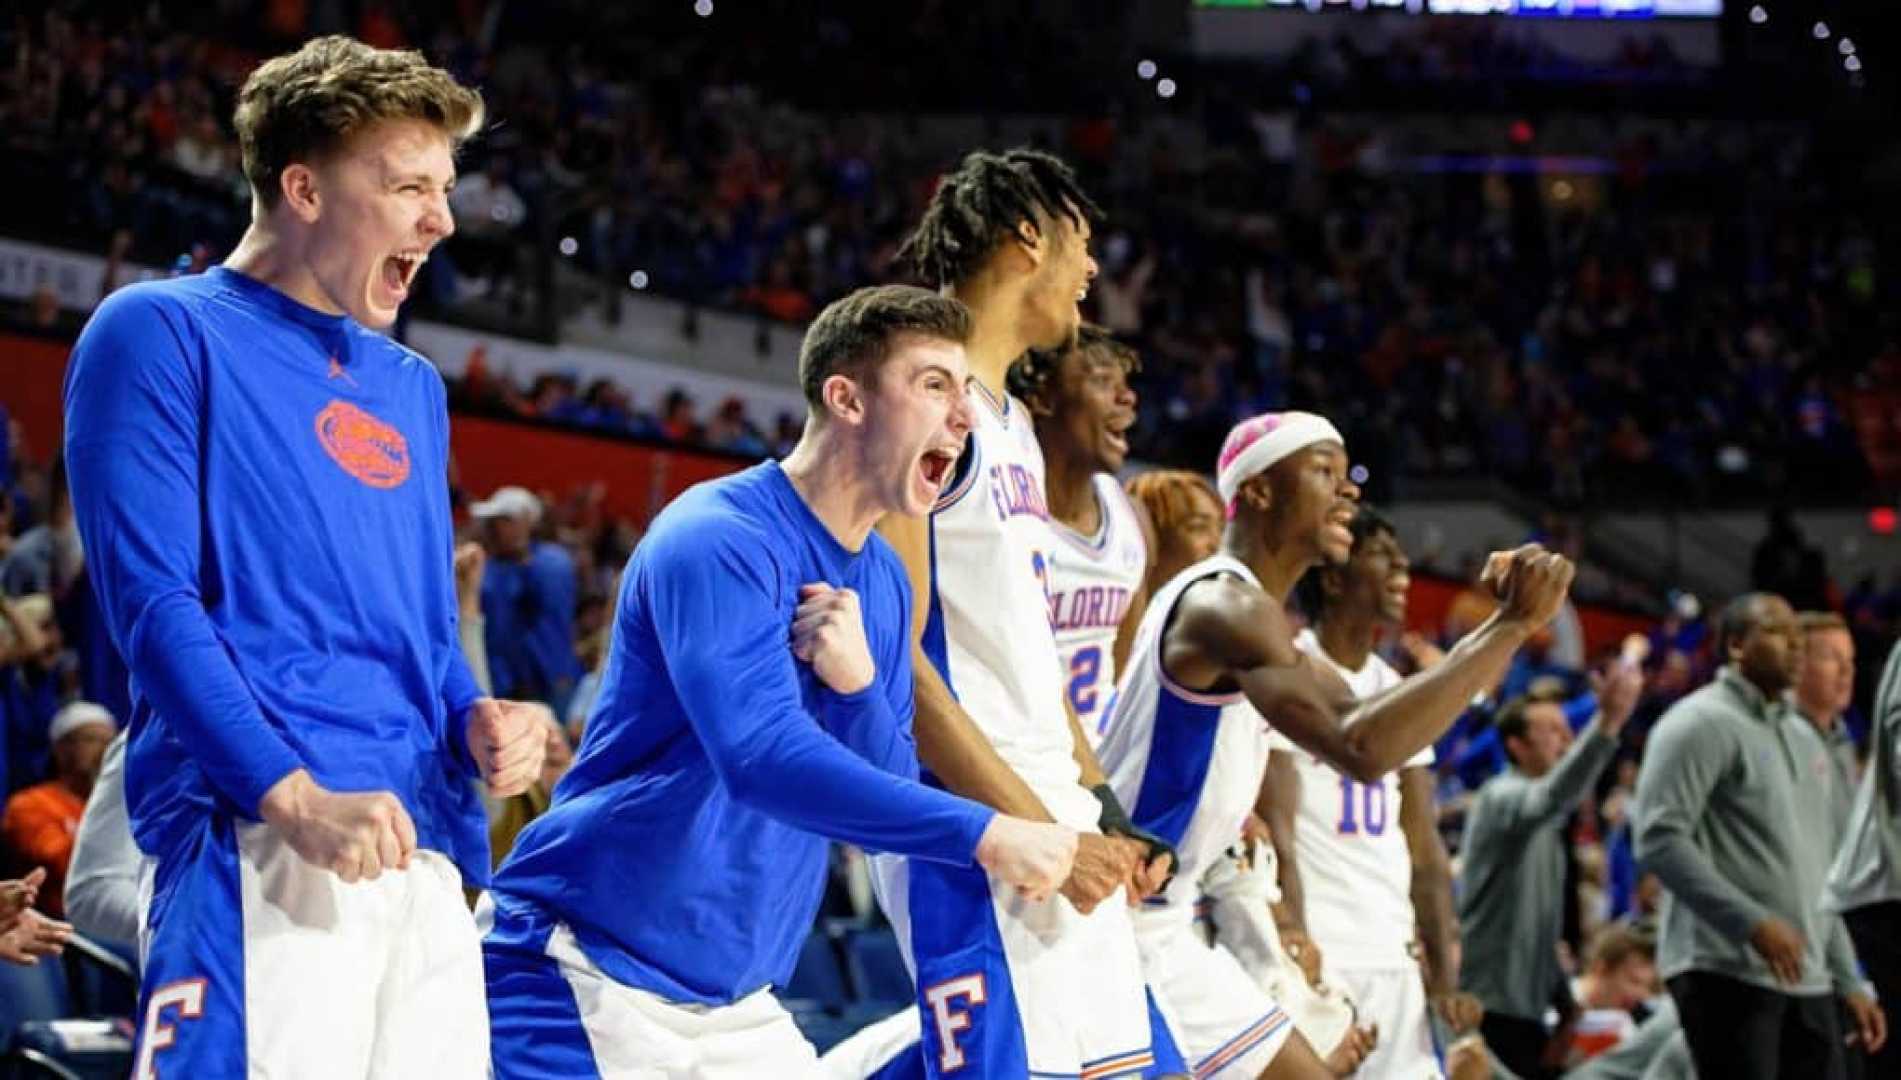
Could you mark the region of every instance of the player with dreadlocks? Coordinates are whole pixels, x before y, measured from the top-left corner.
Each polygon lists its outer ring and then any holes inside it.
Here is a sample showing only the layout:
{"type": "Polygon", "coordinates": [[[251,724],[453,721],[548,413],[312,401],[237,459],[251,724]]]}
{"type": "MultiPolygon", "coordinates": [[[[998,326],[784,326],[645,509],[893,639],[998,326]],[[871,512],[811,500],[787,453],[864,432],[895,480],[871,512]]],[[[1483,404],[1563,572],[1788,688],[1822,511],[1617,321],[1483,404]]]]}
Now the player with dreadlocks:
{"type": "Polygon", "coordinates": [[[1050,615],[1066,677],[1066,697],[1093,749],[1100,742],[1113,691],[1145,604],[1144,581],[1157,545],[1145,512],[1127,497],[1116,478],[1128,455],[1127,433],[1134,423],[1136,398],[1127,378],[1140,362],[1136,353],[1097,325],[1084,326],[1073,349],[1032,350],[1008,370],[1010,395],[1027,405],[1046,465],[1045,495],[1058,544],[1052,548],[1049,566],[1050,615]]]}
{"type": "Polygon", "coordinates": [[[1122,1077],[1174,1062],[1170,1049],[1150,1042],[1150,1012],[1126,904],[1159,888],[1171,870],[1173,853],[1134,827],[1107,783],[1066,698],[1056,639],[1050,623],[1049,571],[1056,540],[1045,496],[1044,463],[1028,409],[1005,390],[1006,371],[1030,349],[1072,349],[1080,336],[1080,304],[1097,269],[1088,247],[1097,209],[1062,162],[1042,152],[970,153],[943,180],[901,254],[929,284],[965,303],[974,317],[967,348],[975,423],[962,458],[937,462],[949,477],[928,519],[887,518],[881,530],[909,568],[916,602],[916,735],[921,762],[935,780],[951,790],[1020,817],[1060,822],[1082,833],[1064,899],[1030,900],[980,870],[881,856],[875,860],[880,898],[912,963],[919,991],[924,1066],[934,1075],[977,1066],[969,1075],[1122,1077]]]}

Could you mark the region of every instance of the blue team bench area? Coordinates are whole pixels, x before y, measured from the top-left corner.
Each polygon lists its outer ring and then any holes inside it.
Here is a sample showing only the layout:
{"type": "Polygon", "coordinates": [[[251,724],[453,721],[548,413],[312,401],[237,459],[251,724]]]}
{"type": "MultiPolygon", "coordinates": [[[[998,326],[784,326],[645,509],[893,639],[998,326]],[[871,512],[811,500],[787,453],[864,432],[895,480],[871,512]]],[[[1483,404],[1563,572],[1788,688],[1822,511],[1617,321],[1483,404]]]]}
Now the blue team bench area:
{"type": "Polygon", "coordinates": [[[74,934],[62,956],[45,958],[30,967],[0,962],[0,1078],[7,1080],[123,1080],[131,1071],[137,982],[131,954],[74,934]]]}
{"type": "Polygon", "coordinates": [[[848,919],[825,919],[807,938],[792,976],[778,996],[809,1040],[823,1053],[859,1029],[915,1004],[915,992],[893,930],[848,919]]]}

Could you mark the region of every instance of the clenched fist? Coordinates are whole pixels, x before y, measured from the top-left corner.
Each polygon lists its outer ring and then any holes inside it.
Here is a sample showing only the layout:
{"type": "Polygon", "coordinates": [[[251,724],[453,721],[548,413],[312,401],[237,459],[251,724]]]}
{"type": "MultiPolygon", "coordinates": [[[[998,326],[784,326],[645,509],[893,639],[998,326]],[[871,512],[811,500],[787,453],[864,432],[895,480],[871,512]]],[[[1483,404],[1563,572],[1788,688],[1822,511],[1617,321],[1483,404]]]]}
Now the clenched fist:
{"type": "Polygon", "coordinates": [[[266,823],[278,831],[300,858],[313,865],[335,872],[346,884],[376,879],[384,870],[405,869],[418,844],[414,824],[401,802],[390,792],[337,793],[319,787],[308,772],[299,768],[271,787],[260,802],[260,815],[266,823]]]}
{"type": "Polygon", "coordinates": [[[1542,628],[1553,619],[1564,604],[1576,567],[1564,556],[1548,551],[1534,543],[1524,545],[1510,552],[1496,552],[1489,556],[1480,580],[1500,602],[1502,616],[1535,631],[1542,628]]]}
{"type": "Polygon", "coordinates": [[[467,746],[490,795],[497,798],[506,798],[523,793],[540,777],[547,750],[549,726],[555,724],[552,711],[543,704],[482,698],[472,707],[467,723],[467,746]]]}
{"type": "Polygon", "coordinates": [[[993,876],[1015,887],[1019,895],[1038,902],[1048,899],[1068,877],[1077,850],[1078,834],[1073,830],[1058,824],[1034,822],[997,813],[986,828],[976,849],[976,861],[993,876]]]}
{"type": "Polygon", "coordinates": [[[865,636],[857,593],[849,589],[836,589],[824,583],[811,583],[800,587],[800,600],[791,629],[792,652],[796,658],[811,665],[820,679],[836,693],[847,695],[856,693],[871,685],[876,672],[865,636]]]}

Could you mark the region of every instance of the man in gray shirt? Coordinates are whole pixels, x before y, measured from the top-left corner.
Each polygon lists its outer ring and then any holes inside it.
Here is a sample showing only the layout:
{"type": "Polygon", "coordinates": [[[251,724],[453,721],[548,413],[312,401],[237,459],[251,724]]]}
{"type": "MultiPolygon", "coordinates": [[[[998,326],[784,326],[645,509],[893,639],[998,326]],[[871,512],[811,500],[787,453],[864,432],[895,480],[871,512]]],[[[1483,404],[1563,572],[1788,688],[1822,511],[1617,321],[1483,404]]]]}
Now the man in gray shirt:
{"type": "MultiPolygon", "coordinates": [[[[1841,913],[1879,998],[1891,1005],[1901,1001],[1901,643],[1889,652],[1878,686],[1869,729],[1870,760],[1852,804],[1848,826],[1828,876],[1823,903],[1825,910],[1841,913]]],[[[1868,1046],[1867,1077],[1901,1077],[1901,1040],[1890,1040],[1885,1046],[1868,1046]]]]}
{"type": "Polygon", "coordinates": [[[1634,818],[1635,855],[1668,890],[1663,904],[1658,967],[1675,1001],[1699,1075],[1725,1078],[1839,1080],[1846,1072],[1835,996],[1842,997],[1868,1045],[1878,1046],[1886,1031],[1880,1011],[1860,984],[1853,952],[1840,918],[1823,914],[1819,900],[1827,867],[1828,812],[1821,800],[1798,793],[1804,784],[1812,796],[1828,766],[1812,752],[1818,745],[1783,701],[1801,666],[1802,631],[1788,602],[1771,594],[1746,594],[1724,611],[1718,649],[1727,662],[1713,682],[1683,699],[1666,712],[1651,735],[1638,780],[1634,818]]]}
{"type": "Polygon", "coordinates": [[[1464,948],[1460,988],[1477,996],[1486,1010],[1481,1030],[1488,1046],[1512,1071],[1529,1080],[1554,1074],[1546,1055],[1550,1037],[1543,1019],[1554,998],[1569,996],[1556,951],[1562,933],[1565,854],[1562,822],[1576,809],[1615,754],[1618,737],[1642,689],[1641,673],[1633,665],[1618,663],[1603,677],[1592,676],[1600,710],[1574,743],[1562,705],[1515,700],[1501,709],[1496,726],[1513,765],[1479,789],[1469,813],[1461,849],[1463,864],[1459,911],[1464,948]]]}
{"type": "Polygon", "coordinates": [[[1852,702],[1856,682],[1855,643],[1846,621],[1835,612],[1803,612],[1797,617],[1804,637],[1803,664],[1793,689],[1793,703],[1799,718],[1805,720],[1826,748],[1829,768],[1828,786],[1832,828],[1830,845],[1831,852],[1846,827],[1858,780],[1855,746],[1843,714],[1852,702]]]}

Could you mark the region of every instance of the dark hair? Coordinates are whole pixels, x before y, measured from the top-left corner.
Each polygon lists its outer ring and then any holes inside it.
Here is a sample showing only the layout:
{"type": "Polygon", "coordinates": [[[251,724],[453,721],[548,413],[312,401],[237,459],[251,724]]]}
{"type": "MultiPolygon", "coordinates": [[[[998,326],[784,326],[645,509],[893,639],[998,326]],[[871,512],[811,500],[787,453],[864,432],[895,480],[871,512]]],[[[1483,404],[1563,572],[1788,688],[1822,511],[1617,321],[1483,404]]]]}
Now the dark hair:
{"type": "Polygon", "coordinates": [[[1754,629],[1756,624],[1755,609],[1758,602],[1776,594],[1762,592],[1748,592],[1733,598],[1722,610],[1718,619],[1718,659],[1720,663],[1728,663],[1731,646],[1746,638],[1754,629]]]}
{"type": "Polygon", "coordinates": [[[1508,701],[1501,706],[1494,717],[1494,725],[1497,731],[1501,748],[1505,748],[1508,757],[1512,756],[1506,743],[1508,739],[1517,738],[1522,739],[1527,736],[1529,728],[1528,710],[1536,703],[1522,695],[1508,701]]]}
{"type": "Polygon", "coordinates": [[[331,35],[313,39],[294,52],[269,59],[250,74],[239,91],[235,119],[243,169],[263,207],[274,208],[281,197],[279,178],[288,165],[329,154],[357,132],[384,120],[421,120],[439,127],[456,147],[480,128],[485,110],[479,93],[461,85],[447,72],[431,65],[420,52],[374,48],[347,36],[331,35]]]}
{"type": "Polygon", "coordinates": [[[1083,324],[1071,346],[1053,349],[1031,349],[1013,363],[1007,372],[1006,381],[1010,393],[1026,403],[1049,390],[1064,359],[1071,354],[1082,355],[1097,351],[1120,364],[1125,375],[1140,370],[1139,355],[1134,348],[1117,340],[1109,331],[1095,324],[1083,324]]]}
{"type": "Polygon", "coordinates": [[[971,331],[971,316],[964,303],[915,286],[889,285],[861,288],[824,308],[806,331],[799,357],[799,374],[804,397],[815,414],[823,409],[823,385],[831,375],[842,374],[864,382],[888,357],[895,337],[910,334],[966,344],[971,331]]]}
{"type": "Polygon", "coordinates": [[[996,245],[1026,220],[1040,229],[1061,215],[1076,225],[1102,218],[1100,208],[1082,192],[1071,169],[1054,155],[1020,147],[1000,154],[977,150],[966,155],[955,169],[943,176],[918,225],[897,252],[898,262],[910,264],[922,282],[940,288],[969,280],[989,258],[996,245]]]}
{"type": "MultiPolygon", "coordinates": [[[[1368,503],[1361,502],[1349,526],[1353,541],[1348,558],[1359,553],[1364,543],[1371,538],[1382,534],[1397,536],[1398,530],[1394,522],[1368,503]]],[[[1324,613],[1326,596],[1322,576],[1328,568],[1322,567],[1303,575],[1296,587],[1295,600],[1297,607],[1311,622],[1318,623],[1324,613]]]]}

